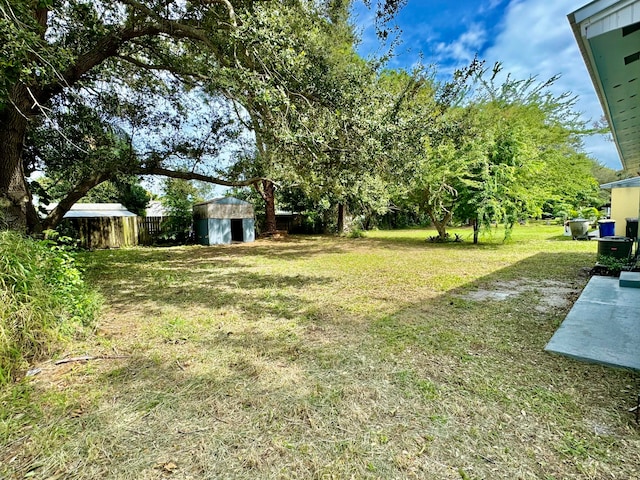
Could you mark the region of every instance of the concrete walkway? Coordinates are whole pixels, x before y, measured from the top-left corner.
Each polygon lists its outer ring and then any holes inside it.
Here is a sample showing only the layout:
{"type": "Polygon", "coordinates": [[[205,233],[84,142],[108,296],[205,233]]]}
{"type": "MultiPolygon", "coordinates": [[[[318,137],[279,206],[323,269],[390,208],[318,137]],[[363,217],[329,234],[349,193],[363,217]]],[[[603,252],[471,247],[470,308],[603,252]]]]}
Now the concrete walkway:
{"type": "Polygon", "coordinates": [[[544,350],[589,362],[618,367],[640,370],[640,288],[622,287],[618,278],[598,276],[594,276],[590,280],[564,321],[546,346],[544,350]]]}

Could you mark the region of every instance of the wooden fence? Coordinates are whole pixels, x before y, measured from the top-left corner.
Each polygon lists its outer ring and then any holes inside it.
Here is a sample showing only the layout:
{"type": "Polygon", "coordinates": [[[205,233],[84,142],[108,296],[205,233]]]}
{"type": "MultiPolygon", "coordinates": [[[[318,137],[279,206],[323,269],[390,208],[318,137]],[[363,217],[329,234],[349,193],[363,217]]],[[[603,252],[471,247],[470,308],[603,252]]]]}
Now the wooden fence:
{"type": "Polygon", "coordinates": [[[159,217],[138,217],[138,242],[142,245],[152,245],[157,241],[163,230],[163,225],[167,218],[159,217]]]}

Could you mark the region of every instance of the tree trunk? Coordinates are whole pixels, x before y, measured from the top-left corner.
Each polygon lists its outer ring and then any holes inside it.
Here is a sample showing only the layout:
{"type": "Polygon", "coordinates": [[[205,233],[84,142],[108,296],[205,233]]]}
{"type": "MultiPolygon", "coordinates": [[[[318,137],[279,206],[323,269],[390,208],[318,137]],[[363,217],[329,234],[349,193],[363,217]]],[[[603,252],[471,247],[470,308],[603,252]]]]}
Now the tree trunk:
{"type": "Polygon", "coordinates": [[[112,175],[112,173],[101,172],[94,175],[85,180],[74,188],[73,191],[69,192],[65,198],[59,202],[57,206],[50,213],[43,223],[43,229],[53,229],[57,227],[62,220],[64,216],[76,202],[86,195],[92,188],[109,179],[112,175]]]}
{"type": "Polygon", "coordinates": [[[477,218],[476,218],[472,220],[473,230],[473,244],[477,244],[478,242],[479,228],[479,222],[477,218]]]}
{"type": "MultiPolygon", "coordinates": [[[[40,219],[33,204],[30,190],[25,177],[25,171],[22,157],[25,136],[27,131],[29,120],[33,114],[33,95],[38,90],[32,87],[30,91],[22,81],[16,81],[10,91],[8,101],[0,110],[0,229],[9,229],[31,233],[41,233],[40,219]]],[[[43,40],[44,36],[48,10],[42,7],[38,7],[33,11],[33,15],[38,24],[43,27],[41,34],[43,40]]]]}
{"type": "Polygon", "coordinates": [[[37,216],[31,202],[31,196],[25,180],[22,159],[23,144],[28,124],[27,114],[29,107],[27,93],[23,87],[16,87],[11,98],[13,104],[7,104],[0,113],[0,227],[26,232],[31,227],[28,223],[37,221],[37,216]]]}
{"type": "Polygon", "coordinates": [[[429,216],[438,233],[439,241],[445,241],[447,236],[446,229],[448,224],[451,220],[452,216],[451,212],[446,212],[442,219],[438,218],[436,214],[432,211],[428,209],[427,213],[429,216]]]}
{"type": "Polygon", "coordinates": [[[343,203],[339,203],[338,206],[337,227],[337,233],[341,235],[344,231],[344,223],[345,211],[345,207],[343,203]]]}
{"type": "Polygon", "coordinates": [[[370,230],[372,219],[373,215],[369,212],[368,211],[365,215],[363,223],[363,229],[366,231],[370,230]]]}
{"type": "Polygon", "coordinates": [[[262,192],[265,203],[265,213],[266,217],[265,222],[265,234],[272,234],[276,233],[277,229],[275,207],[275,186],[271,180],[265,179],[262,182],[262,192]]]}
{"type": "Polygon", "coordinates": [[[438,233],[438,235],[441,241],[447,240],[446,239],[447,234],[446,231],[446,225],[444,222],[438,221],[434,221],[434,224],[438,233]]]}

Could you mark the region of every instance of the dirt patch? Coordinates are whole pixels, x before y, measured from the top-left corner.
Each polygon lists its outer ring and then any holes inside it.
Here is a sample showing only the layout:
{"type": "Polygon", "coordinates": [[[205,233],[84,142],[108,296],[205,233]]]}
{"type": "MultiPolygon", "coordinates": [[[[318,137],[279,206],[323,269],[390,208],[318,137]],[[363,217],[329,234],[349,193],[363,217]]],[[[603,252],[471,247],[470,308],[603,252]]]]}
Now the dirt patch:
{"type": "Polygon", "coordinates": [[[478,301],[492,300],[493,301],[503,301],[528,292],[534,292],[540,294],[540,304],[535,307],[536,311],[545,312],[550,309],[567,308],[571,305],[581,290],[574,284],[565,283],[551,280],[535,281],[528,279],[516,279],[518,280],[496,282],[485,289],[479,289],[462,296],[462,298],[478,301]]]}

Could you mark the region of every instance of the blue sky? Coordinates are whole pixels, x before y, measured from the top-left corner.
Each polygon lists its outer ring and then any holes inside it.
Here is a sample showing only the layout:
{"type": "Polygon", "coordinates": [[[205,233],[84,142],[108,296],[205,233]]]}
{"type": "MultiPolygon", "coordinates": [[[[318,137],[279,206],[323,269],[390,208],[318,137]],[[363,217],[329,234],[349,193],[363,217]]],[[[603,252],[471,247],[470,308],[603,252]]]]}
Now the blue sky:
{"type": "MultiPolygon", "coordinates": [[[[418,61],[422,53],[424,64],[436,64],[439,71],[445,73],[468,63],[476,53],[490,65],[497,61],[502,62],[504,71],[519,79],[535,76],[542,81],[558,74],[562,75],[553,87],[554,93],[571,92],[579,98],[577,108],[586,120],[598,121],[603,113],[566,16],[571,12],[586,4],[590,0],[461,0],[454,2],[450,0],[408,0],[407,4],[393,21],[401,29],[400,43],[395,49],[395,55],[388,66],[392,68],[409,68],[418,61]]],[[[362,40],[359,50],[362,55],[386,53],[386,47],[380,45],[373,27],[374,14],[357,3],[354,9],[353,21],[360,31],[362,40]]],[[[604,136],[598,135],[585,139],[585,151],[598,161],[614,169],[620,169],[621,165],[614,144],[604,136]]]]}

